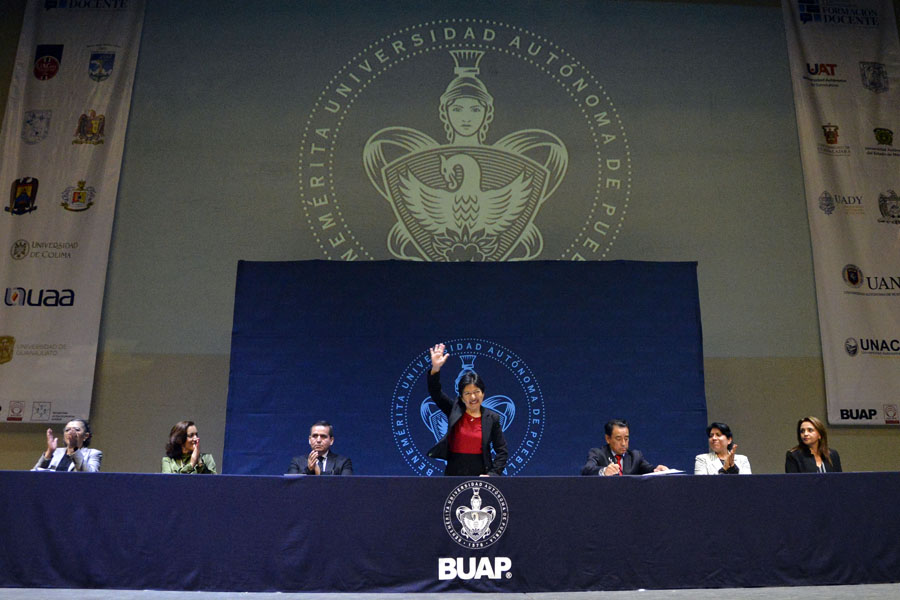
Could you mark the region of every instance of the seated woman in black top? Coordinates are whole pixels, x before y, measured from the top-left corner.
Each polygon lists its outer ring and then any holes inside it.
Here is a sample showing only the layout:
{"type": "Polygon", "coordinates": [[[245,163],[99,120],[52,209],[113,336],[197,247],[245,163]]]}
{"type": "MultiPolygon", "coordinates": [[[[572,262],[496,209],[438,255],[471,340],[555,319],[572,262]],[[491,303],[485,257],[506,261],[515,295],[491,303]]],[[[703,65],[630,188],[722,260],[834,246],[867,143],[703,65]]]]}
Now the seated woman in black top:
{"type": "Polygon", "coordinates": [[[508,458],[507,446],[503,435],[500,414],[482,406],[485,388],[483,380],[473,371],[466,371],[459,380],[456,399],[451,399],[442,392],[439,372],[449,357],[445,352],[445,344],[438,344],[429,349],[432,366],[428,376],[428,389],[432,400],[448,418],[447,434],[428,453],[429,457],[447,460],[445,475],[474,476],[502,475],[508,458]],[[490,455],[492,446],[496,456],[490,455]]]}
{"type": "Polygon", "coordinates": [[[785,473],[810,473],[841,472],[842,470],[840,458],[838,452],[828,447],[827,432],[823,422],[816,417],[808,416],[798,421],[797,429],[798,445],[787,452],[785,466],[785,473]]]}

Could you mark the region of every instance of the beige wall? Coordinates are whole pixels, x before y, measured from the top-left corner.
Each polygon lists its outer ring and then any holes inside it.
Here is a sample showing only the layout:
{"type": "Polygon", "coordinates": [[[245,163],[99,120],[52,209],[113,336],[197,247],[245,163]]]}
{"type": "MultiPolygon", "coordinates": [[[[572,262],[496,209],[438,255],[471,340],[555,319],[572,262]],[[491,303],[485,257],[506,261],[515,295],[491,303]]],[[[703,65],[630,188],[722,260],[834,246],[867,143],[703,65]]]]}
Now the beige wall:
{"type": "MultiPolygon", "coordinates": [[[[223,446],[228,372],[228,355],[129,354],[124,352],[102,351],[98,359],[92,416],[96,446],[105,452],[104,471],[156,472],[169,429],[176,419],[191,418],[199,423],[203,449],[221,459],[223,446]]],[[[707,404],[710,419],[728,422],[735,432],[740,452],[749,456],[756,473],[782,472],[784,451],[795,443],[795,425],[798,417],[809,414],[824,416],[825,408],[821,357],[709,358],[705,359],[707,404]]],[[[895,428],[833,428],[830,433],[832,445],[840,451],[846,468],[852,470],[900,470],[900,436],[895,428]]],[[[0,469],[26,469],[32,466],[43,448],[44,426],[0,424],[0,469]]],[[[0,110],[4,108],[25,0],[0,0],[0,110]]],[[[704,449],[703,433],[698,431],[698,453],[704,449]]],[[[101,334],[101,347],[107,342],[101,334]]]]}

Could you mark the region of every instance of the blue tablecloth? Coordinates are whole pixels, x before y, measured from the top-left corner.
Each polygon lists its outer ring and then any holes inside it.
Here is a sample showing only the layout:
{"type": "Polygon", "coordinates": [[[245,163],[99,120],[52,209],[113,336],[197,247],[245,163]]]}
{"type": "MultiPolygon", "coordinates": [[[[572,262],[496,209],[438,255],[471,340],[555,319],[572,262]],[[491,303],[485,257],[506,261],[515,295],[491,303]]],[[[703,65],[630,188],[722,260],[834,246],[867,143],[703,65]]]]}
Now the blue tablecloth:
{"type": "Polygon", "coordinates": [[[492,591],[521,592],[878,583],[900,581],[900,531],[895,506],[900,493],[900,473],[852,473],[825,475],[492,478],[344,477],[182,476],[175,475],[0,472],[0,586],[243,591],[492,591]],[[469,529],[470,538],[460,534],[459,508],[475,511],[474,488],[484,509],[494,508],[488,530],[469,529]]]}

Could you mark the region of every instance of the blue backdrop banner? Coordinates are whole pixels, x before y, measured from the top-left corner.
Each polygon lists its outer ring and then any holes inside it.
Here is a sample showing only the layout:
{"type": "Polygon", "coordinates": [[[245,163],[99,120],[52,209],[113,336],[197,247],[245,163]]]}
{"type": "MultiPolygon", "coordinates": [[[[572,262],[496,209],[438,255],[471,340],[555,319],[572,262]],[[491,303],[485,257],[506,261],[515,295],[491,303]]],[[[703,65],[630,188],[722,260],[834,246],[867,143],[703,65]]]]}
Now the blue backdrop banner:
{"type": "Polygon", "coordinates": [[[451,357],[442,371],[444,388],[451,396],[455,378],[465,369],[475,369],[486,381],[485,405],[501,413],[509,450],[508,475],[571,475],[579,473],[590,447],[603,445],[603,423],[612,418],[624,418],[631,424],[631,447],[641,449],[651,462],[688,470],[696,454],[707,450],[701,328],[695,263],[605,262],[552,262],[427,264],[401,261],[340,262],[334,261],[242,262],[238,266],[223,469],[232,474],[285,474],[293,456],[307,455],[309,426],[321,418],[334,424],[335,451],[351,457],[357,475],[441,475],[445,464],[425,454],[446,429],[446,420],[429,400],[425,380],[430,364],[427,347],[443,341],[451,357]]]}

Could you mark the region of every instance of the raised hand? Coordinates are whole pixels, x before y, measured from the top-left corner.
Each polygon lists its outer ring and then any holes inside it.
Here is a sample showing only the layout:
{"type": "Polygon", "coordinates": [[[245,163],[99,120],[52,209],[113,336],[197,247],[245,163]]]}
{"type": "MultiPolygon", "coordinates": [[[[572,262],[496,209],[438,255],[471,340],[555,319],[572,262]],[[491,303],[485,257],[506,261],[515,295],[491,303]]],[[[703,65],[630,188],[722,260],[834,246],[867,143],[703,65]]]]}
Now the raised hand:
{"type": "Polygon", "coordinates": [[[321,470],[318,464],[318,460],[319,456],[318,451],[312,450],[308,456],[308,470],[312,472],[316,475],[321,475],[321,470]]]}
{"type": "Polygon", "coordinates": [[[201,454],[200,453],[200,441],[198,437],[194,442],[194,446],[191,457],[190,462],[192,466],[196,467],[200,459],[201,454]]]}
{"type": "Polygon", "coordinates": [[[445,346],[442,342],[429,349],[432,366],[431,373],[438,373],[442,367],[446,362],[450,355],[445,352],[445,346]]]}
{"type": "Polygon", "coordinates": [[[47,459],[51,459],[53,452],[57,449],[58,445],[58,439],[53,434],[52,428],[48,428],[46,432],[47,442],[47,449],[44,455],[47,459]]]}
{"type": "Polygon", "coordinates": [[[735,453],[737,449],[737,444],[732,444],[732,448],[728,452],[724,461],[723,465],[726,470],[731,469],[735,463],[734,459],[735,453]]]}

